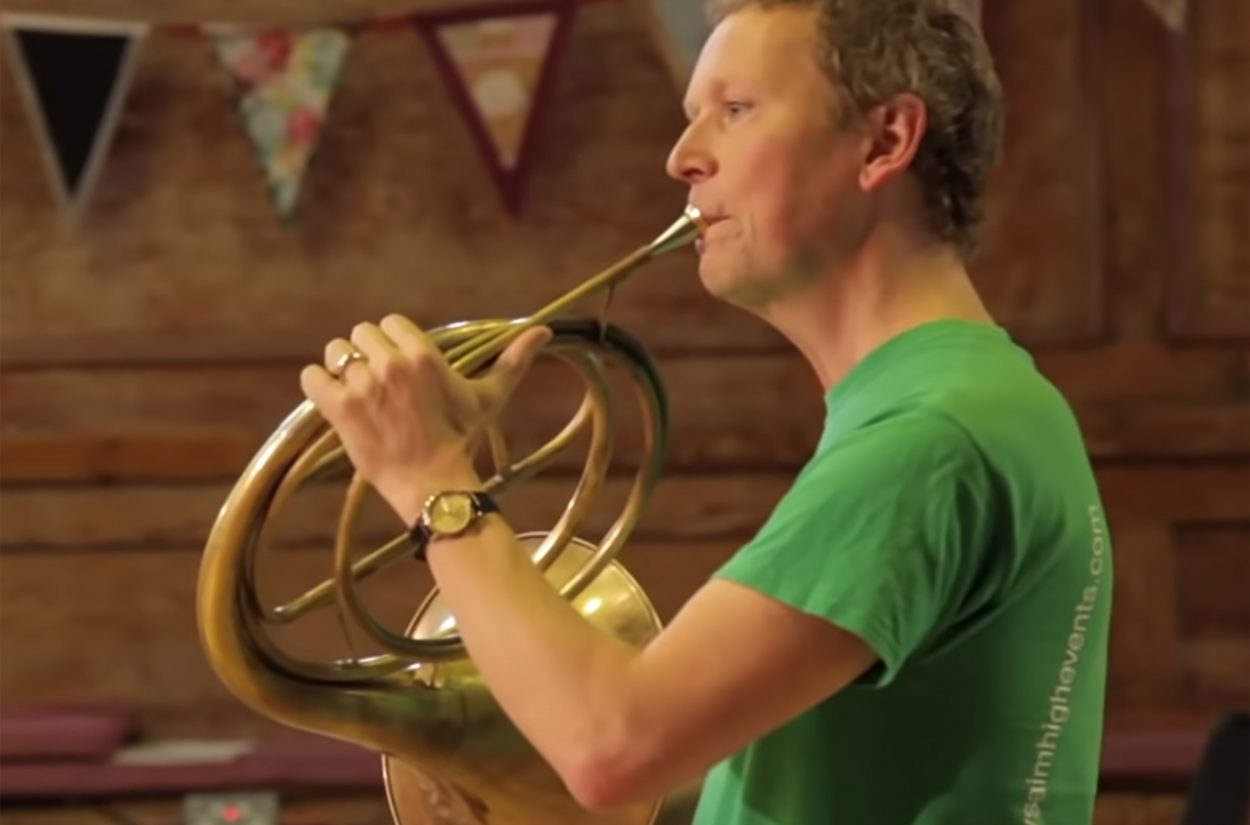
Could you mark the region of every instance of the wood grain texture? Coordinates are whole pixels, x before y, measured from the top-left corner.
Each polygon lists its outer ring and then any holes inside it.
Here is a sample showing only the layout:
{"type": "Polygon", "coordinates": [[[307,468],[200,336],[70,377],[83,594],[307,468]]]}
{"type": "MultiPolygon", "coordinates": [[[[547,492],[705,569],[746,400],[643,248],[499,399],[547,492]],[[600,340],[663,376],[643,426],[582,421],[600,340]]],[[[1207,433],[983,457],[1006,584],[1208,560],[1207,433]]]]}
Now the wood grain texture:
{"type": "Polygon", "coordinates": [[[1250,197],[1250,151],[1246,146],[1250,123],[1250,7],[1236,0],[1221,0],[1194,5],[1187,29],[1169,42],[1167,178],[1169,210],[1169,304],[1166,318],[1169,332],[1181,340],[1227,339],[1244,340],[1250,336],[1250,197]]]}
{"type": "Polygon", "coordinates": [[[1003,160],[992,179],[987,200],[986,245],[974,269],[975,281],[998,316],[1034,343],[1093,342],[1104,336],[1106,308],[1102,240],[1095,212],[1102,197],[1098,172],[1098,123],[1087,116],[1095,103],[1085,79],[1097,71],[1089,43],[1091,4],[1073,0],[998,9],[983,16],[984,35],[994,53],[1008,108],[1003,160]]]}
{"type": "Polygon", "coordinates": [[[1177,564],[1177,587],[1178,629],[1185,637],[1236,640],[1250,637],[1250,601],[1234,588],[1224,585],[1225,580],[1250,583],[1250,523],[1236,521],[1224,523],[1213,521],[1191,526],[1182,524],[1173,535],[1177,564]]]}
{"type": "MultiPolygon", "coordinates": [[[[117,549],[107,553],[65,551],[54,558],[23,554],[0,555],[0,622],[19,655],[6,656],[0,702],[11,704],[79,701],[84,698],[127,701],[147,710],[145,730],[152,735],[199,735],[221,723],[223,711],[233,722],[252,714],[237,705],[211,672],[200,650],[195,623],[195,590],[201,553],[197,547],[179,550],[117,549]]],[[[635,543],[621,558],[650,595],[663,619],[670,620],[682,602],[738,545],[731,541],[635,543]]],[[[429,589],[429,580],[424,568],[411,561],[365,583],[362,590],[374,615],[394,629],[402,629],[429,589]]],[[[332,567],[325,552],[294,550],[277,553],[261,562],[258,574],[262,597],[271,605],[291,598],[322,579],[332,567]]],[[[275,638],[294,655],[324,660],[349,653],[330,610],[276,631],[275,638]]],[[[371,648],[357,637],[354,649],[363,654],[371,648]]]]}
{"type": "MultiPolygon", "coordinates": [[[[1235,622],[1241,603],[1234,590],[1215,600],[1203,594],[1208,586],[1217,586],[1222,574],[1235,575],[1242,560],[1245,525],[1250,522],[1250,504],[1237,486],[1242,476],[1237,468],[1198,466],[1148,470],[1131,467],[1103,467],[1096,471],[1108,514],[1124,553],[1132,553],[1137,529],[1165,532],[1163,543],[1188,561],[1182,602],[1196,626],[1235,622]],[[1225,525],[1224,529],[1195,528],[1174,542],[1171,525],[1225,525]]],[[[202,544],[233,483],[195,483],[115,486],[68,485],[9,488],[0,499],[0,552],[37,552],[134,546],[185,547],[202,544]]],[[[661,479],[639,525],[638,535],[644,539],[691,540],[730,538],[745,540],[755,533],[792,482],[792,473],[773,471],[729,473],[671,473],[661,479]]],[[[274,520],[272,539],[278,546],[326,545],[333,537],[344,484],[324,482],[302,490],[274,520]]],[[[520,529],[548,529],[562,513],[577,477],[552,473],[504,493],[501,504],[520,529]]],[[[600,535],[615,519],[633,481],[633,476],[612,476],[584,523],[587,534],[600,535]]],[[[373,497],[361,518],[359,535],[370,540],[389,539],[398,525],[393,515],[373,497]]],[[[1129,564],[1152,576],[1148,563],[1129,564]]]]}

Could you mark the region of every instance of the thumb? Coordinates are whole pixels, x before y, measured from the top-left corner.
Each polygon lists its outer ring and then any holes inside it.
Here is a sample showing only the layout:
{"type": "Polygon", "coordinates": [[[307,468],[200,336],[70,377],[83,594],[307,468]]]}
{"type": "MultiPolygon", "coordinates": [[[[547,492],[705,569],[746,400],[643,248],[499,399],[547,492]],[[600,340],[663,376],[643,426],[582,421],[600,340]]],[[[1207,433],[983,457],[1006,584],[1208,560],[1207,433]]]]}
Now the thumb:
{"type": "Polygon", "coordinates": [[[504,403],[525,374],[536,355],[551,339],[553,334],[548,326],[538,326],[523,333],[505,348],[487,374],[483,379],[489,404],[493,406],[504,403]]]}

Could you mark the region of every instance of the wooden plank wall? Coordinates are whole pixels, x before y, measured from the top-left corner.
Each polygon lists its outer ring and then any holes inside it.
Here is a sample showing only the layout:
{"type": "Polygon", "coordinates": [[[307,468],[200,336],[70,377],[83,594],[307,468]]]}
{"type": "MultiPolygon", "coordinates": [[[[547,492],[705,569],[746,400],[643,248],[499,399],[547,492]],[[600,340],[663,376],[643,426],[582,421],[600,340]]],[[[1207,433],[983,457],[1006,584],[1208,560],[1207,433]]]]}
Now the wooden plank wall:
{"type": "MultiPolygon", "coordinates": [[[[367,31],[355,41],[297,223],[276,219],[232,105],[229,85],[201,40],[157,34],[145,46],[115,142],[85,221],[73,230],[60,226],[8,65],[0,78],[0,231],[0,612],[4,649],[0,703],[123,699],[141,707],[149,734],[175,736],[265,729],[218,686],[200,655],[192,610],[202,541],[227,491],[259,444],[298,399],[298,367],[355,322],[402,310],[428,326],[458,319],[520,315],[652,236],[678,214],[684,194],[660,169],[682,122],[676,91],[643,26],[623,3],[594,3],[579,13],[518,220],[504,214],[419,41],[404,31],[367,31]]],[[[1109,726],[1208,725],[1221,711],[1250,704],[1250,417],[1246,327],[1250,314],[1248,8],[1239,0],[1192,3],[1188,32],[1171,36],[1139,0],[988,3],[985,24],[1007,90],[1010,127],[1005,163],[993,186],[989,245],[975,272],[994,309],[1076,406],[1098,468],[1116,541],[1117,572],[1109,726]]],[[[611,316],[655,351],[672,398],[673,436],[665,479],[626,556],[666,616],[759,525],[815,442],[822,412],[815,380],[769,329],[703,297],[687,256],[659,262],[617,294],[611,316]]],[[[264,581],[276,598],[324,575],[336,490],[327,485],[311,491],[282,519],[264,581]]],[[[534,444],[561,424],[577,393],[557,364],[539,366],[508,427],[517,445],[534,444]]],[[[568,459],[507,503],[528,527],[548,524],[564,503],[578,460],[568,459]]],[[[382,615],[399,624],[425,591],[410,569],[372,587],[382,615]]],[[[1174,798],[1102,814],[1104,822],[1173,822],[1174,798]]],[[[337,648],[332,620],[293,634],[300,650],[337,648]]],[[[638,420],[626,418],[620,447],[628,456],[640,444],[638,420]]],[[[381,537],[395,526],[375,507],[364,532],[381,537]]],[[[618,501],[627,482],[628,457],[609,491],[618,501]]],[[[589,525],[602,530],[614,511],[605,504],[589,525]]]]}

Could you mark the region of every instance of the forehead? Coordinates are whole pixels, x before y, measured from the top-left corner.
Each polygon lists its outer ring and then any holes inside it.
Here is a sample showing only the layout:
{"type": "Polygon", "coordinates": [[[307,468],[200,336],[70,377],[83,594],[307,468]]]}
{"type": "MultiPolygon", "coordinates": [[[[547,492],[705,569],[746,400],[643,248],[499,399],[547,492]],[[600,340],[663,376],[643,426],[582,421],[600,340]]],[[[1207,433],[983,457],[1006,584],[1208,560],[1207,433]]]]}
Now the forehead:
{"type": "Polygon", "coordinates": [[[687,91],[687,104],[720,91],[727,85],[745,83],[765,86],[809,82],[822,76],[815,61],[816,46],[817,12],[812,6],[795,4],[772,7],[748,6],[729,15],[716,26],[702,49],[687,91]]]}

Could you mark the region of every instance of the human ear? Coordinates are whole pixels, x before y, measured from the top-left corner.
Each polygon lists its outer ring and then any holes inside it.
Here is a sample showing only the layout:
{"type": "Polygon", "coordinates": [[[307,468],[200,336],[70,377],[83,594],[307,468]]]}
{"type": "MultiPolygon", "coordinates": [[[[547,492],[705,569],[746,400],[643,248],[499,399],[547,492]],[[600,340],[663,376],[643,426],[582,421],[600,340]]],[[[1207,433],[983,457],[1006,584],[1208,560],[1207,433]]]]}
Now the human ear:
{"type": "Polygon", "coordinates": [[[871,109],[865,114],[871,142],[859,176],[859,182],[864,191],[871,191],[906,170],[912,162],[927,128],[927,107],[921,98],[911,93],[904,93],[895,96],[871,109]]]}

